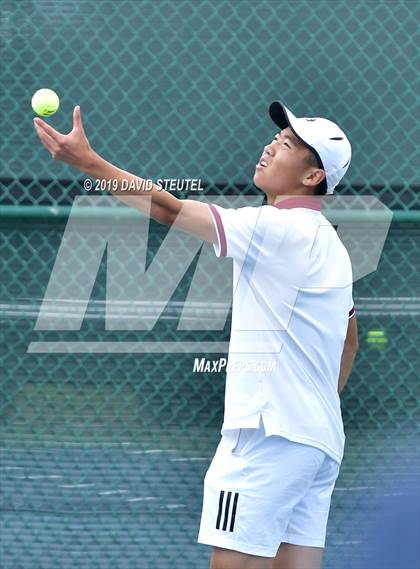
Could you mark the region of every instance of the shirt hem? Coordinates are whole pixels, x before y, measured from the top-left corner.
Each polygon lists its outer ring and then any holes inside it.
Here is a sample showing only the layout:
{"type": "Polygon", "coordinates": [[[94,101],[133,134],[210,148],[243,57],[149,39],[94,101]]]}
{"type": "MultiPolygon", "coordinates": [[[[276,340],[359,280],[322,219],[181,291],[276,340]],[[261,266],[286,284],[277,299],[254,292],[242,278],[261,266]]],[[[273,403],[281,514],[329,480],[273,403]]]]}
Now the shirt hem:
{"type": "MultiPolygon", "coordinates": [[[[292,433],[282,429],[278,429],[267,431],[265,426],[266,436],[277,435],[282,436],[292,441],[318,448],[324,452],[336,462],[340,465],[343,459],[343,453],[339,454],[321,441],[292,433]]],[[[255,423],[255,419],[251,421],[244,421],[230,422],[226,424],[224,423],[221,430],[221,435],[225,429],[226,430],[244,428],[259,428],[255,423]]],[[[265,416],[261,413],[260,414],[263,418],[265,416]]]]}

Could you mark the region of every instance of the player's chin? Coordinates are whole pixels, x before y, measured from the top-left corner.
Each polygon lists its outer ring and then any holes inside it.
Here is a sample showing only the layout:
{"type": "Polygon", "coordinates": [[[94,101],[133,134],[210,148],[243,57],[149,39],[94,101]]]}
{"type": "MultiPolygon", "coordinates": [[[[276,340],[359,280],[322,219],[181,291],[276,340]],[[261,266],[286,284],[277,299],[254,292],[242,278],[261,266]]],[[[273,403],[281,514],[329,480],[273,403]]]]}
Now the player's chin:
{"type": "Polygon", "coordinates": [[[261,178],[260,171],[258,168],[255,168],[255,170],[253,178],[254,181],[261,178]]]}
{"type": "Polygon", "coordinates": [[[253,182],[261,191],[265,192],[264,187],[265,186],[264,182],[264,178],[261,172],[261,170],[257,169],[256,168],[253,178],[253,182]]]}

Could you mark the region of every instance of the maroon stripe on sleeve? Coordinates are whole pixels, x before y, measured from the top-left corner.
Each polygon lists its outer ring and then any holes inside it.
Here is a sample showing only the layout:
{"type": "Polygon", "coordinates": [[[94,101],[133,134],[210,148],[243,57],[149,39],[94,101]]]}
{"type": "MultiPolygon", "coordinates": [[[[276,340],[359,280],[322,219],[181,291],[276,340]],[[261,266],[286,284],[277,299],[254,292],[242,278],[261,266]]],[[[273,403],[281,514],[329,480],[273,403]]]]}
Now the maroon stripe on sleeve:
{"type": "Polygon", "coordinates": [[[222,221],[219,213],[216,207],[212,204],[206,204],[208,205],[216,223],[216,226],[220,244],[220,256],[225,257],[227,253],[227,246],[225,233],[222,221]]]}
{"type": "Polygon", "coordinates": [[[355,311],[355,307],[353,306],[351,310],[349,312],[349,317],[350,319],[353,315],[354,317],[355,311]]]}

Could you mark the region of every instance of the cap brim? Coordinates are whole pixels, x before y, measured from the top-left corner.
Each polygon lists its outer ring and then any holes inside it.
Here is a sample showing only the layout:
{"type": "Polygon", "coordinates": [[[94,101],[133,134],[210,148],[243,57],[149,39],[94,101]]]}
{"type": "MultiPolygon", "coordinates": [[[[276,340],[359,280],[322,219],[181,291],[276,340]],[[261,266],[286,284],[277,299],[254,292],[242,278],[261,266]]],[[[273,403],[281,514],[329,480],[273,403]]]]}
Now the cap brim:
{"type": "Polygon", "coordinates": [[[270,116],[274,123],[282,129],[291,126],[287,113],[286,109],[282,103],[276,101],[270,104],[269,111],[270,116]]]}
{"type": "MultiPolygon", "coordinates": [[[[282,129],[289,127],[300,142],[312,152],[313,152],[317,159],[319,168],[324,169],[323,162],[316,149],[304,140],[301,135],[297,132],[296,127],[297,117],[279,101],[274,101],[269,108],[269,114],[274,123],[282,129]]],[[[323,180],[325,189],[327,192],[327,185],[326,178],[323,180]]]]}
{"type": "Polygon", "coordinates": [[[318,158],[318,154],[314,148],[303,139],[301,135],[297,132],[296,125],[297,117],[282,104],[278,100],[270,104],[269,111],[270,116],[276,125],[283,129],[289,127],[300,142],[310,150],[315,153],[318,158]]]}
{"type": "Polygon", "coordinates": [[[285,128],[289,127],[298,140],[312,152],[314,153],[322,170],[324,169],[321,158],[316,149],[303,139],[301,135],[297,131],[296,124],[298,120],[292,112],[290,112],[288,108],[278,101],[274,101],[268,110],[270,116],[277,126],[281,128],[285,128]]]}

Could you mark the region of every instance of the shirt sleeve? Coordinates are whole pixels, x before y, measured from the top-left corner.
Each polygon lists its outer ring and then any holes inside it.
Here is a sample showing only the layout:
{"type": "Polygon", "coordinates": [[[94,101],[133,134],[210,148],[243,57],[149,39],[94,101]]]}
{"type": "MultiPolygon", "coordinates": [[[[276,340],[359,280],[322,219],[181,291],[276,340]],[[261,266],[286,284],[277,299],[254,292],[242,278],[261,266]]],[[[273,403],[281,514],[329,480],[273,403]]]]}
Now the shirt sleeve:
{"type": "Polygon", "coordinates": [[[243,261],[250,247],[251,241],[256,237],[257,227],[261,225],[260,215],[262,208],[249,206],[236,209],[232,208],[226,208],[213,204],[207,204],[211,212],[217,233],[218,239],[218,243],[213,245],[214,250],[217,257],[227,257],[243,261]]]}
{"type": "MultiPolygon", "coordinates": [[[[354,302],[353,298],[353,294],[351,292],[350,296],[349,309],[349,313],[348,317],[349,319],[353,317],[354,316],[356,311],[355,310],[354,302]]],[[[353,290],[353,285],[352,288],[353,290]]]]}

